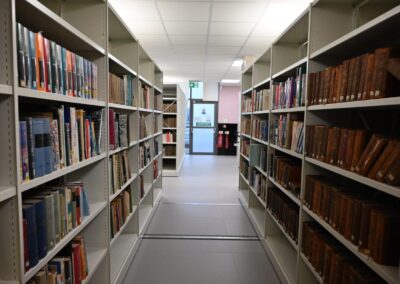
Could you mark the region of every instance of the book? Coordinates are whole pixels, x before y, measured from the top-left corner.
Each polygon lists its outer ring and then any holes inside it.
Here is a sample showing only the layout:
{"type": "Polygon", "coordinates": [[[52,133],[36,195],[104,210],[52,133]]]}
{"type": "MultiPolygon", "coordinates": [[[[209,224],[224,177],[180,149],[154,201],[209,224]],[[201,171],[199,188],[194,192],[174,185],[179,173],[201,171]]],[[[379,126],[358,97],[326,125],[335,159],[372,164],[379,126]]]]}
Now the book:
{"type": "Polygon", "coordinates": [[[28,263],[29,264],[25,263],[25,269],[28,270],[36,265],[39,261],[37,243],[38,245],[37,235],[38,237],[37,230],[36,216],[35,207],[33,204],[27,204],[22,206],[22,211],[24,220],[26,220],[26,230],[23,235],[26,236],[28,244],[28,253],[29,259],[28,263]]]}
{"type": "Polygon", "coordinates": [[[25,57],[24,36],[24,27],[19,23],[17,23],[17,30],[16,28],[17,34],[17,54],[18,74],[18,83],[20,87],[25,87],[27,86],[27,82],[25,66],[25,57]]]}

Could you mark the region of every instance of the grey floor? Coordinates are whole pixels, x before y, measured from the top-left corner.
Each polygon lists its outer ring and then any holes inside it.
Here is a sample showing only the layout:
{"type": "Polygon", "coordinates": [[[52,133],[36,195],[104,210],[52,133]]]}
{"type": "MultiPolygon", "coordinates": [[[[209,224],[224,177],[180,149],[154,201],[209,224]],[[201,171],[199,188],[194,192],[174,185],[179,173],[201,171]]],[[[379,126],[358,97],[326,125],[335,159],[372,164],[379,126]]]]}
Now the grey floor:
{"type": "Polygon", "coordinates": [[[236,158],[232,157],[212,156],[186,156],[181,175],[177,178],[163,178],[163,196],[147,228],[135,257],[125,278],[124,283],[151,284],[240,284],[249,283],[253,284],[264,283],[272,284],[280,283],[274,270],[244,210],[239,203],[237,186],[238,178],[236,158]]]}

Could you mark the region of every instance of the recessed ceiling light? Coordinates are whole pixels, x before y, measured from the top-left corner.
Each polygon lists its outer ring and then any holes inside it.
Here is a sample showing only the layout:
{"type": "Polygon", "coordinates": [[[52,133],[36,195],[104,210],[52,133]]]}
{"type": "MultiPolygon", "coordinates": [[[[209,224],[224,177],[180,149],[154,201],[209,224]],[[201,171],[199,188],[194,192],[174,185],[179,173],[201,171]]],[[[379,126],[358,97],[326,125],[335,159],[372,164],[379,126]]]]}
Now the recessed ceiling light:
{"type": "Polygon", "coordinates": [[[232,79],[224,79],[220,82],[223,83],[225,83],[236,84],[240,82],[240,80],[232,79]]]}
{"type": "Polygon", "coordinates": [[[234,67],[241,67],[243,63],[243,60],[242,59],[238,59],[234,61],[232,65],[234,67]]]}

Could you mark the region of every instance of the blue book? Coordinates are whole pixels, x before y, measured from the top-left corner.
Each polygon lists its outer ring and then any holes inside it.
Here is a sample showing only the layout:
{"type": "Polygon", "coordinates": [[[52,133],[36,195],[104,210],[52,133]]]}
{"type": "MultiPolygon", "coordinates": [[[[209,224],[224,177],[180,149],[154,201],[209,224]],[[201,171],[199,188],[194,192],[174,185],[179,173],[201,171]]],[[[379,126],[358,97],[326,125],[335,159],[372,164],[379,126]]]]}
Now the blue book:
{"type": "Polygon", "coordinates": [[[20,121],[19,123],[20,137],[20,152],[21,158],[20,156],[21,163],[21,167],[22,181],[26,181],[30,179],[29,172],[29,162],[28,153],[27,132],[27,125],[26,121],[20,121]]]}
{"type": "Polygon", "coordinates": [[[37,61],[36,52],[36,37],[34,32],[30,31],[29,32],[29,54],[31,65],[30,63],[31,69],[31,88],[33,89],[37,89],[37,80],[36,67],[38,63],[37,61]]]}
{"type": "Polygon", "coordinates": [[[46,212],[46,207],[45,203],[43,199],[28,199],[23,201],[24,205],[25,204],[33,205],[35,209],[36,222],[37,236],[37,246],[39,260],[46,256],[48,250],[47,243],[47,224],[46,219],[47,221],[46,212]]]}
{"type": "Polygon", "coordinates": [[[24,204],[22,209],[23,213],[23,217],[26,221],[27,225],[26,228],[27,230],[26,235],[28,242],[29,267],[31,268],[33,267],[39,262],[38,253],[37,242],[38,244],[37,233],[37,228],[36,217],[35,206],[31,204],[24,204]]]}
{"type": "Polygon", "coordinates": [[[34,137],[35,145],[34,153],[35,163],[35,177],[39,177],[45,175],[46,173],[45,157],[44,140],[43,119],[41,118],[32,118],[32,132],[34,137]]]}
{"type": "Polygon", "coordinates": [[[51,130],[50,123],[50,119],[46,117],[47,118],[42,118],[43,128],[43,146],[44,150],[45,166],[45,173],[48,174],[52,172],[53,170],[53,154],[51,142],[51,136],[50,134],[51,130]]]}
{"type": "Polygon", "coordinates": [[[66,53],[66,49],[62,47],[61,50],[62,50],[61,54],[62,72],[62,76],[63,88],[62,93],[63,95],[67,95],[67,86],[68,88],[67,81],[67,68],[66,53]]]}
{"type": "Polygon", "coordinates": [[[90,214],[90,210],[89,203],[84,189],[82,186],[81,194],[82,200],[83,216],[89,216],[90,214]]]}

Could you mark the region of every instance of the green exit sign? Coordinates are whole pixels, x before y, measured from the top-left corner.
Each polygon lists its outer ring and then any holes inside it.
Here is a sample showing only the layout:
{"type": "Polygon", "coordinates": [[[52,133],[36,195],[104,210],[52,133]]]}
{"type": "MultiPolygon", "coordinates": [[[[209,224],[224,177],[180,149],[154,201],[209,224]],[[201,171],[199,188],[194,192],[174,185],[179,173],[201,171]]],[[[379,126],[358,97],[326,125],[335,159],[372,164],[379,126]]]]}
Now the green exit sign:
{"type": "Polygon", "coordinates": [[[190,88],[198,88],[199,86],[199,82],[190,82],[190,88]]]}

